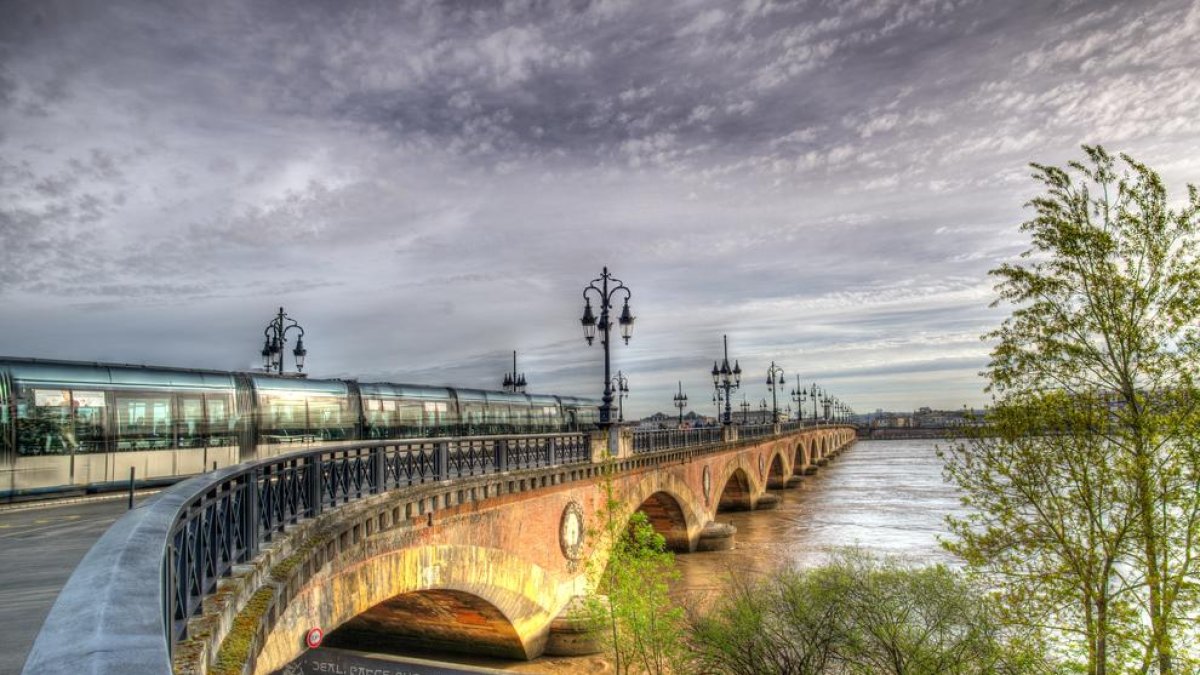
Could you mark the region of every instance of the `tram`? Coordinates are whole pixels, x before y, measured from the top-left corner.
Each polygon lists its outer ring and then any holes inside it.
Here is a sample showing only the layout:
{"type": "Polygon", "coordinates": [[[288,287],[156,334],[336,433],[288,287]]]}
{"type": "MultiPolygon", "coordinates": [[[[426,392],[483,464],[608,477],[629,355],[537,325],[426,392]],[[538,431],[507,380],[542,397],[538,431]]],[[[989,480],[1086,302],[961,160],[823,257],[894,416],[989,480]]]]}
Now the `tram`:
{"type": "Polygon", "coordinates": [[[419,385],[278,376],[259,372],[236,372],[0,357],[0,502],[56,493],[109,490],[128,483],[131,469],[140,485],[167,483],[207,470],[299,450],[358,440],[562,432],[593,429],[599,420],[599,401],[565,396],[539,395],[419,385]]]}

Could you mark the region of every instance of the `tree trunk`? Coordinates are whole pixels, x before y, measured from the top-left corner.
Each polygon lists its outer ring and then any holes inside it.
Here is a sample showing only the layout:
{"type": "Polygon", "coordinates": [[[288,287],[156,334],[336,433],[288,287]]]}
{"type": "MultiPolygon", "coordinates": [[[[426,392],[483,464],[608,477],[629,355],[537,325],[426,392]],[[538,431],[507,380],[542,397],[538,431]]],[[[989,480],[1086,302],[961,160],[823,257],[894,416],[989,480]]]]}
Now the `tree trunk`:
{"type": "Polygon", "coordinates": [[[1143,554],[1146,560],[1146,582],[1149,594],[1148,608],[1151,625],[1151,646],[1156,654],[1160,675],[1169,675],[1173,672],[1171,655],[1172,649],[1163,604],[1162,591],[1163,581],[1159,558],[1158,540],[1154,520],[1155,501],[1152,494],[1152,483],[1149,470],[1150,460],[1139,437],[1138,443],[1137,472],[1137,484],[1140,513],[1140,527],[1143,540],[1143,554]]]}

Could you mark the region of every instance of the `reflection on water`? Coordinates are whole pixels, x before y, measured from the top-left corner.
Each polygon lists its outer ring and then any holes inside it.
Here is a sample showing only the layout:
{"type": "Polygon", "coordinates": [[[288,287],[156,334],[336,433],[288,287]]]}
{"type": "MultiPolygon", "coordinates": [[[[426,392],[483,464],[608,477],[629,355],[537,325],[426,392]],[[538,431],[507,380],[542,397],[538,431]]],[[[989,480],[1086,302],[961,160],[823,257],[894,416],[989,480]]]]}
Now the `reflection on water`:
{"type": "Polygon", "coordinates": [[[677,566],[683,577],[676,590],[684,599],[704,602],[722,589],[724,578],[730,573],[762,575],[782,566],[811,567],[826,561],[832,549],[856,545],[878,555],[893,555],[918,563],[956,563],[956,558],[939,547],[938,537],[948,534],[944,519],[949,513],[962,513],[956,490],[942,481],[942,465],[935,452],[936,441],[914,440],[906,441],[859,441],[814,475],[805,477],[798,487],[778,492],[783,498],[776,510],[717,514],[717,521],[732,523],[738,528],[734,550],[677,556],[677,566]]]}

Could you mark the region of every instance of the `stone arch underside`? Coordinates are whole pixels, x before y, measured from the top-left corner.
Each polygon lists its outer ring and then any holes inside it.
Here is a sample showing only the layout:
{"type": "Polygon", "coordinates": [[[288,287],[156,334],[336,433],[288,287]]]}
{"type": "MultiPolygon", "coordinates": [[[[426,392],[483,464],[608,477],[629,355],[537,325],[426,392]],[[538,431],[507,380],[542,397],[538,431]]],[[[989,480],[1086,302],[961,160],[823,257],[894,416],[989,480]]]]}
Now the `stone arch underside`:
{"type": "Polygon", "coordinates": [[[646,498],[636,510],[645,513],[656,532],[664,537],[667,549],[677,552],[688,552],[691,546],[687,519],[679,502],[675,497],[664,491],[658,491],[646,498]]]}
{"type": "Polygon", "coordinates": [[[748,510],[752,508],[752,487],[747,471],[741,467],[737,467],[728,477],[720,493],[718,504],[718,511],[733,511],[748,510]]]}
{"type": "Polygon", "coordinates": [[[496,606],[478,596],[463,591],[448,589],[433,589],[406,593],[386,600],[347,621],[325,639],[326,646],[393,653],[412,651],[446,651],[514,659],[527,659],[524,646],[513,624],[496,606]]]}
{"type": "Polygon", "coordinates": [[[667,541],[668,549],[681,552],[692,550],[706,519],[699,510],[704,502],[700,492],[693,491],[687,482],[686,476],[678,475],[673,471],[652,471],[643,476],[631,490],[623,494],[622,498],[625,503],[639,505],[636,510],[651,501],[650,510],[646,511],[656,529],[667,541]],[[662,510],[657,524],[651,510],[657,511],[662,510]],[[660,516],[670,516],[664,520],[660,516]]]}
{"type": "Polygon", "coordinates": [[[779,452],[774,452],[770,463],[770,467],[768,471],[768,486],[772,489],[782,489],[787,487],[787,483],[790,476],[783,454],[779,452]]]}
{"type": "Polygon", "coordinates": [[[804,473],[805,468],[811,464],[811,456],[806,442],[802,440],[795,445],[793,464],[795,474],[800,475],[804,473]]]}
{"type": "Polygon", "coordinates": [[[316,624],[329,633],[357,617],[404,595],[426,593],[423,597],[409,599],[403,608],[430,607],[440,601],[443,612],[461,608],[463,621],[459,623],[464,639],[479,632],[472,621],[490,620],[497,645],[503,644],[505,653],[515,658],[533,658],[543,653],[550,622],[575,593],[573,580],[561,578],[510,553],[498,549],[458,545],[431,545],[400,548],[369,557],[308,583],[290,601],[263,642],[254,670],[258,675],[274,672],[301,655],[303,633],[316,624]],[[501,629],[501,617],[509,623],[518,641],[512,643],[501,629]],[[478,617],[466,615],[473,611],[478,617]]]}

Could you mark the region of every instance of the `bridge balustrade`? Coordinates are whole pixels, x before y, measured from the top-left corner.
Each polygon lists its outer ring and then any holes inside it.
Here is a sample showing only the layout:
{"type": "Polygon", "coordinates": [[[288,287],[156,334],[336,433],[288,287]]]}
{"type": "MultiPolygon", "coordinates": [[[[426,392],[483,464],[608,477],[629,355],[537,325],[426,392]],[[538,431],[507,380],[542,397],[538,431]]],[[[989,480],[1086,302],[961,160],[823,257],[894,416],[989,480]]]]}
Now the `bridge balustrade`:
{"type": "Polygon", "coordinates": [[[774,425],[770,424],[758,424],[754,425],[743,425],[738,428],[738,438],[743,439],[756,438],[773,435],[774,431],[774,425]]]}
{"type": "Polygon", "coordinates": [[[718,427],[707,427],[705,428],[650,430],[634,430],[633,435],[633,450],[635,454],[650,453],[671,449],[722,442],[722,429],[718,427]]]}
{"type": "Polygon", "coordinates": [[[166,588],[171,589],[166,615],[171,617],[169,641],[176,642],[187,637],[187,620],[201,611],[203,598],[215,591],[218,581],[232,572],[233,566],[253,559],[263,544],[268,543],[302,520],[312,518],[329,509],[393,489],[508,471],[590,461],[589,439],[584,433],[523,436],[401,440],[314,451],[259,461],[222,478],[183,505],[173,527],[165,554],[166,588]]]}

